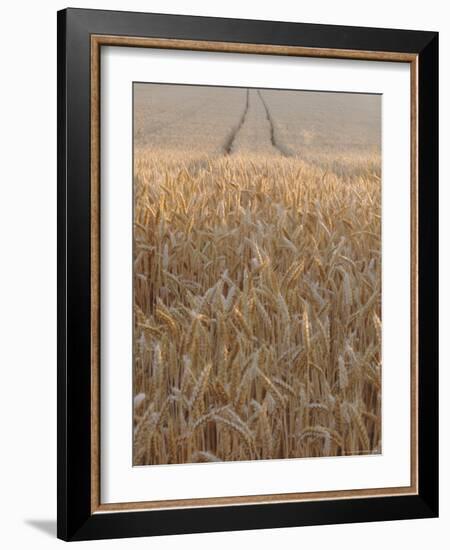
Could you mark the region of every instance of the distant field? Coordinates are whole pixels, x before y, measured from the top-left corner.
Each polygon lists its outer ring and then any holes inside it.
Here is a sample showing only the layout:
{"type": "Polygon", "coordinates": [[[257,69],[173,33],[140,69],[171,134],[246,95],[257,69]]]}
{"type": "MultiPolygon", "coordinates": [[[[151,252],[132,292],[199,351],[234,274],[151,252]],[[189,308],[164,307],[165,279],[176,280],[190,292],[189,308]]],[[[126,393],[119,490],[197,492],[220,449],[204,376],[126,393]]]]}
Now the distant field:
{"type": "Polygon", "coordinates": [[[380,96],[168,85],[135,84],[134,95],[134,184],[135,206],[134,246],[135,326],[134,351],[134,461],[135,465],[280,458],[291,458],[376,453],[381,451],[381,104],[380,96]]]}
{"type": "Polygon", "coordinates": [[[134,99],[134,127],[135,143],[136,147],[166,148],[211,154],[222,152],[238,125],[246,107],[246,90],[227,88],[216,89],[207,87],[163,85],[152,86],[135,84],[134,99]]]}

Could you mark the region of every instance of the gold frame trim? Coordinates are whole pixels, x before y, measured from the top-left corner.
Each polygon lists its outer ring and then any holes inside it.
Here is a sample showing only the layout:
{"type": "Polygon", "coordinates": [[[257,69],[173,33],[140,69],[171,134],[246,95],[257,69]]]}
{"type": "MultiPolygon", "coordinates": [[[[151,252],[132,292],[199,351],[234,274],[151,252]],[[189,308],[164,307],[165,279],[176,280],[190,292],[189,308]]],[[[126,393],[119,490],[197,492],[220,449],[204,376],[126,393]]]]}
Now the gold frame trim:
{"type": "Polygon", "coordinates": [[[339,499],[414,495],[418,494],[418,55],[405,53],[319,48],[189,40],[131,37],[108,35],[91,35],[90,97],[91,111],[91,159],[90,163],[91,191],[91,427],[91,513],[117,512],[126,511],[241,505],[339,499]],[[100,51],[102,46],[137,47],[183,50],[289,56],[400,62],[410,64],[411,100],[411,114],[410,118],[411,132],[411,271],[411,409],[411,484],[407,487],[276,494],[248,496],[220,497],[190,499],[102,504],[100,497],[100,299],[100,51]]]}

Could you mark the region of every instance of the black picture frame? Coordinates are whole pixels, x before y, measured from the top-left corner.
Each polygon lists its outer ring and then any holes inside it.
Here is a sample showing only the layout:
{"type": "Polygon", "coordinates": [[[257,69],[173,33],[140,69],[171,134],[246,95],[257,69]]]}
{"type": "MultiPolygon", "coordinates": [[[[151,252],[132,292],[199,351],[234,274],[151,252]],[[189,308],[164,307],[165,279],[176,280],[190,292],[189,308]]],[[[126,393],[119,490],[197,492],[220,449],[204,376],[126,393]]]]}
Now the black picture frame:
{"type": "Polygon", "coordinates": [[[438,33],[430,32],[169,15],[78,9],[68,9],[58,12],[58,362],[58,537],[65,540],[79,540],[236,530],[436,517],[438,513],[438,33]],[[310,501],[158,510],[91,513],[91,356],[90,205],[90,52],[92,35],[146,37],[351,50],[412,53],[418,56],[418,331],[419,338],[418,357],[418,494],[403,496],[310,501]]]}

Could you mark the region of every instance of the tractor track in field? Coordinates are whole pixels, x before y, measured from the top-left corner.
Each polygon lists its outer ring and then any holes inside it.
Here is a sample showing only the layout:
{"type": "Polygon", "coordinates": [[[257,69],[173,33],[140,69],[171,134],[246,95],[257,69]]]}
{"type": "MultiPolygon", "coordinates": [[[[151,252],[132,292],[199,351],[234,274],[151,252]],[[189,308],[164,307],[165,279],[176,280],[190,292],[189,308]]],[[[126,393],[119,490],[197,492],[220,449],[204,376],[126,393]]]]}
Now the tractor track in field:
{"type": "Polygon", "coordinates": [[[228,155],[232,153],[233,145],[238,134],[245,122],[249,108],[249,88],[246,91],[246,101],[244,109],[238,124],[234,130],[228,138],[224,148],[226,154],[228,155]]]}
{"type": "Polygon", "coordinates": [[[267,104],[262,95],[261,90],[256,91],[263,105],[266,115],[268,121],[270,126],[270,139],[273,147],[279,151],[282,156],[288,156],[284,149],[278,142],[275,135],[275,127],[273,118],[267,104]]]}
{"type": "Polygon", "coordinates": [[[283,156],[289,156],[288,154],[281,144],[277,141],[275,129],[275,123],[269,108],[260,90],[252,90],[253,94],[250,94],[250,89],[247,89],[245,106],[239,122],[229,136],[224,147],[224,151],[226,155],[230,155],[236,152],[236,146],[242,138],[241,134],[245,133],[247,124],[252,124],[252,121],[248,120],[249,116],[249,111],[252,110],[250,119],[254,116],[254,112],[255,108],[262,109],[265,115],[265,119],[267,120],[267,132],[268,130],[267,142],[275,151],[283,156]],[[257,107],[254,102],[260,100],[260,107],[257,107]]]}

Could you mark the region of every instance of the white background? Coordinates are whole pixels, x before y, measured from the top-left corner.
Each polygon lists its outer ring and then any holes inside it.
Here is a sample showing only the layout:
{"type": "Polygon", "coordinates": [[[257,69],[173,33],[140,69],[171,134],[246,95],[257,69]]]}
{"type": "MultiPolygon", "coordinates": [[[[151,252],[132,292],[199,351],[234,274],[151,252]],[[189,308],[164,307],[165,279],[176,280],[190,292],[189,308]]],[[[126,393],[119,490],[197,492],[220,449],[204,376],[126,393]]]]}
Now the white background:
{"type": "Polygon", "coordinates": [[[102,266],[101,419],[101,501],[105,503],[318,491],[403,486],[410,485],[410,285],[405,283],[410,277],[410,87],[410,69],[407,64],[366,61],[299,58],[284,58],[270,56],[111,47],[102,52],[101,98],[102,108],[102,212],[108,212],[102,219],[102,266]],[[382,455],[372,456],[351,456],[343,458],[254,461],[132,468],[132,446],[123,444],[132,440],[132,385],[131,368],[132,346],[132,142],[132,81],[170,82],[175,78],[177,83],[250,86],[382,93],[382,149],[383,153],[382,224],[383,239],[382,298],[383,335],[382,340],[383,389],[382,455]]]}
{"type": "MultiPolygon", "coordinates": [[[[2,377],[0,389],[1,446],[0,461],[0,541],[4,548],[52,548],[63,543],[54,539],[56,506],[56,10],[65,7],[65,3],[49,0],[44,3],[20,2],[14,6],[10,3],[2,10],[2,84],[0,88],[1,158],[0,242],[2,257],[0,276],[0,362],[2,377]]],[[[353,525],[299,528],[252,532],[212,534],[87,543],[82,548],[122,548],[126,546],[139,548],[174,549],[184,545],[185,549],[243,547],[327,547],[351,549],[406,546],[410,549],[444,548],[450,534],[450,489],[449,476],[450,444],[448,387],[450,383],[449,368],[441,368],[441,519],[353,525]]],[[[96,2],[76,2],[78,7],[120,9],[202,15],[434,30],[440,31],[440,82],[442,99],[450,96],[450,24],[444,2],[438,0],[401,2],[378,0],[376,4],[351,0],[296,3],[289,0],[246,2],[235,0],[217,4],[204,0],[154,0],[150,2],[100,0],[96,2]]],[[[448,152],[450,145],[448,102],[442,100],[441,105],[441,308],[441,365],[449,366],[450,354],[447,345],[449,327],[447,312],[450,306],[448,281],[450,277],[450,217],[447,211],[450,205],[448,152]]]]}

